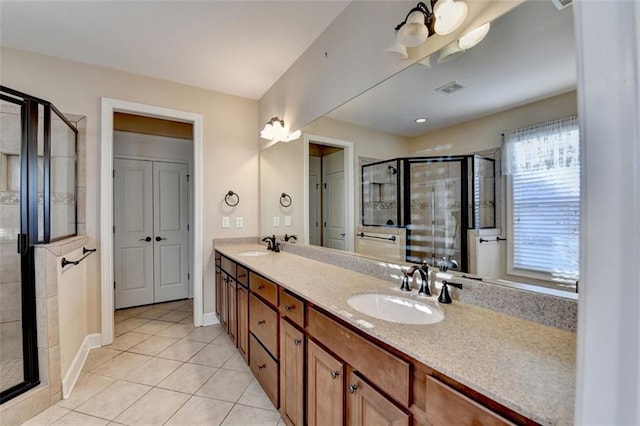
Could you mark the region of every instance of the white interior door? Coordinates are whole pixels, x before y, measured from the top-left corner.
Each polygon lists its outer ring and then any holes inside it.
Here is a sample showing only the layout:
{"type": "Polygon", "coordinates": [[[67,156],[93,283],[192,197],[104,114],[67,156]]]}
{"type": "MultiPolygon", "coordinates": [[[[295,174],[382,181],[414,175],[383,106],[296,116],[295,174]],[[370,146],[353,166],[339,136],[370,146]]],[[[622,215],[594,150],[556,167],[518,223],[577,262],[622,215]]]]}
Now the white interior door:
{"type": "Polygon", "coordinates": [[[154,162],[153,167],[154,195],[153,203],[154,229],[154,303],[187,298],[189,290],[188,285],[188,201],[187,194],[188,188],[187,179],[188,169],[186,164],[154,162]]]}
{"type": "Polygon", "coordinates": [[[320,225],[322,220],[321,213],[321,193],[320,189],[321,181],[321,161],[320,157],[311,156],[309,159],[309,241],[308,243],[314,245],[321,245],[321,229],[320,225]]]}
{"type": "Polygon", "coordinates": [[[152,163],[147,161],[114,159],[114,235],[115,299],[115,309],[154,303],[153,279],[154,247],[152,175],[152,163]]]}
{"type": "Polygon", "coordinates": [[[323,246],[336,249],[345,250],[345,204],[344,151],[342,150],[322,158],[323,189],[324,191],[323,202],[323,246]]]}

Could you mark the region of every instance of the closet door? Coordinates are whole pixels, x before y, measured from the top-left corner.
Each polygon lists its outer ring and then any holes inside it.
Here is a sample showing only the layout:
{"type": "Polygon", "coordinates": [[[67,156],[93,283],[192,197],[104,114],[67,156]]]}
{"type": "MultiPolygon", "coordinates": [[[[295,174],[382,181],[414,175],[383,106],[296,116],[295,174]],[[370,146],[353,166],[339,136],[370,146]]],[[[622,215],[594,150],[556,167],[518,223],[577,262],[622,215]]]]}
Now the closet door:
{"type": "Polygon", "coordinates": [[[187,177],[188,169],[186,164],[154,162],[153,167],[154,195],[153,200],[154,232],[154,274],[155,302],[188,298],[188,194],[187,177]]]}
{"type": "Polygon", "coordinates": [[[153,198],[152,163],[148,161],[114,159],[114,234],[115,296],[115,305],[117,309],[154,303],[154,280],[153,276],[154,254],[153,198]]]}

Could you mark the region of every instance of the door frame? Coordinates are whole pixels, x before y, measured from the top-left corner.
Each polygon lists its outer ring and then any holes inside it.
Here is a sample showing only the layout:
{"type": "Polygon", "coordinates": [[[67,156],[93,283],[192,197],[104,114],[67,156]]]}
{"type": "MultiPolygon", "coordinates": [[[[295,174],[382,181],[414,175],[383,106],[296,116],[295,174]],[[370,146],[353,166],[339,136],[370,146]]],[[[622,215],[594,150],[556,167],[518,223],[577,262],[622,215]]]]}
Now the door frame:
{"type": "Polygon", "coordinates": [[[203,223],[202,198],[203,152],[203,116],[199,114],[138,103],[110,98],[101,97],[101,137],[100,202],[101,210],[100,214],[101,288],[101,344],[106,345],[113,343],[114,333],[114,325],[113,314],[114,310],[113,267],[113,179],[112,175],[113,165],[113,120],[114,112],[119,112],[190,123],[193,125],[193,214],[193,246],[191,251],[193,255],[190,259],[193,276],[193,312],[194,326],[203,326],[203,239],[202,235],[203,223]]]}
{"type": "Polygon", "coordinates": [[[315,143],[342,148],[344,152],[345,189],[344,193],[345,219],[345,251],[355,252],[355,176],[354,172],[355,162],[354,146],[353,142],[309,134],[305,134],[303,146],[304,155],[303,168],[304,208],[304,241],[309,242],[309,193],[308,189],[309,181],[309,143],[315,143]]]}

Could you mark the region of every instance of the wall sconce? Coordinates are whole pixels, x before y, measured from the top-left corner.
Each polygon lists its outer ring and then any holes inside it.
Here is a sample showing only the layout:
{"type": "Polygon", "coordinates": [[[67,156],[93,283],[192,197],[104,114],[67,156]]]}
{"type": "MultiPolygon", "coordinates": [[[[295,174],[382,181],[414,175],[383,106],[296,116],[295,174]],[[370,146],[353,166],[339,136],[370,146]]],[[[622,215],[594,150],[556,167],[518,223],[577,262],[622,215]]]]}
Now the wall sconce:
{"type": "Polygon", "coordinates": [[[263,129],[260,133],[261,138],[277,142],[289,142],[297,139],[301,136],[301,132],[302,131],[298,130],[290,134],[286,131],[284,121],[276,116],[274,116],[266,123],[263,129]]]}
{"type": "MultiPolygon", "coordinates": [[[[430,0],[425,3],[420,1],[415,8],[410,10],[404,21],[395,27],[396,37],[393,44],[386,51],[397,54],[404,60],[408,58],[406,47],[416,47],[422,44],[431,36],[435,34],[442,35],[447,35],[459,28],[467,17],[468,7],[465,2],[452,0],[430,0]]],[[[468,49],[480,42],[489,31],[489,22],[465,34],[456,42],[462,50],[468,49]]]]}

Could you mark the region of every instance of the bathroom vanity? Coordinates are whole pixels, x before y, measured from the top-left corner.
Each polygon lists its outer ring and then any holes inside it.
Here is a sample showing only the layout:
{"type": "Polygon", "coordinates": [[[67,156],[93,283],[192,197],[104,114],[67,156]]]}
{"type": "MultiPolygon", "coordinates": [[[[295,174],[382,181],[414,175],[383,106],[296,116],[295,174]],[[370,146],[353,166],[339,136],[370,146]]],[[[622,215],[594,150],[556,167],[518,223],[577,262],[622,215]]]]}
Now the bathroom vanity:
{"type": "MultiPolygon", "coordinates": [[[[380,320],[358,312],[346,302],[353,294],[376,293],[400,296],[399,285],[322,262],[285,252],[254,255],[266,249],[258,245],[216,245],[216,314],[274,405],[288,424],[355,424],[432,425],[472,424],[483,425],[523,424],[572,424],[575,372],[575,334],[459,302],[437,306],[436,296],[420,300],[442,311],[444,318],[435,324],[413,325],[380,320]]],[[[417,292],[401,295],[418,301],[417,292]]]]}

